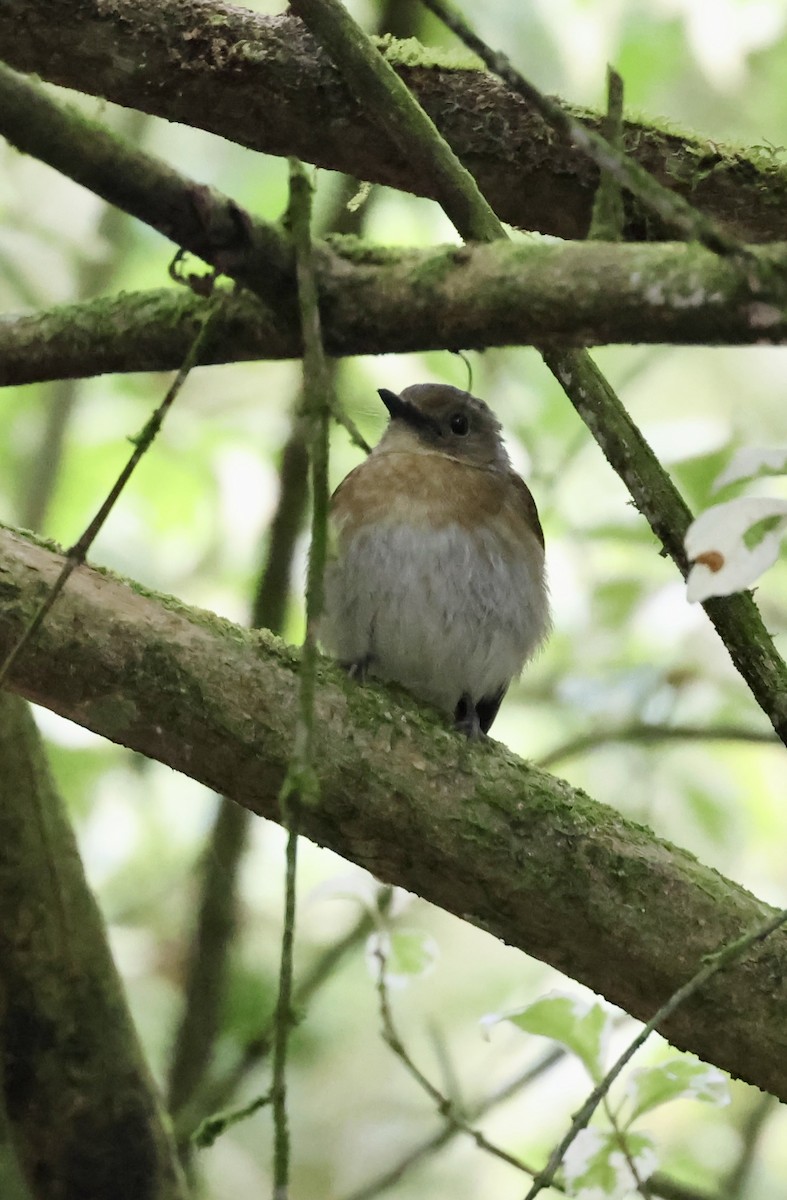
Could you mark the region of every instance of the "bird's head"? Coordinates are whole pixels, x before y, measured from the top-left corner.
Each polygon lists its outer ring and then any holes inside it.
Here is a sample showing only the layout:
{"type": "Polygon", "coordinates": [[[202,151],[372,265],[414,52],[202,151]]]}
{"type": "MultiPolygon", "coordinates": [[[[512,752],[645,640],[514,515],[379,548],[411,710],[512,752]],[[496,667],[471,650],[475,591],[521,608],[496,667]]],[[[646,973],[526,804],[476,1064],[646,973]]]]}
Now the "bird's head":
{"type": "Polygon", "coordinates": [[[509,470],[510,462],[502,440],[500,424],[488,406],[481,400],[455,387],[439,384],[418,384],[407,387],[399,394],[380,388],[379,394],[390,415],[390,423],[377,448],[380,453],[402,451],[440,453],[473,466],[490,469],[509,470]]]}

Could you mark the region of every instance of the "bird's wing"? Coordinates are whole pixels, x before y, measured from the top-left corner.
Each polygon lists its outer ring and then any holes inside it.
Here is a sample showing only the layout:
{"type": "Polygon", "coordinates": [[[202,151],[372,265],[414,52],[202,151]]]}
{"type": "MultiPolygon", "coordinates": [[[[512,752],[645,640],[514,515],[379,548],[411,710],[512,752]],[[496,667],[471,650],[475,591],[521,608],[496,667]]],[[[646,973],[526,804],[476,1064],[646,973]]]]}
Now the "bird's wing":
{"type": "Polygon", "coordinates": [[[512,470],[511,479],[514,486],[515,504],[524,517],[537,538],[542,548],[544,547],[544,536],[536,504],[530,490],[521,477],[512,470]]]}

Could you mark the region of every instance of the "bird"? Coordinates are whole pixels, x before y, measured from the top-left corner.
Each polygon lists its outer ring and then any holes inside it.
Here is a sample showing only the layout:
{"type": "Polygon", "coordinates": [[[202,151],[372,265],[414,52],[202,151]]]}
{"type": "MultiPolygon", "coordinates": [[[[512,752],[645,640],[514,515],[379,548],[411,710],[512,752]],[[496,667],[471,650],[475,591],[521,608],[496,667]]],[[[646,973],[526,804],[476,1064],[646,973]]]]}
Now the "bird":
{"type": "Polygon", "coordinates": [[[384,388],[377,391],[390,416],[386,430],[365,461],[349,473],[331,497],[320,638],[325,649],[361,682],[369,676],[398,684],[451,717],[455,728],[471,740],[487,736],[509,685],[548,634],[550,622],[544,563],[544,537],[535,502],[526,483],[512,468],[498,420],[484,401],[449,384],[424,383],[408,386],[399,394],[384,388]]]}

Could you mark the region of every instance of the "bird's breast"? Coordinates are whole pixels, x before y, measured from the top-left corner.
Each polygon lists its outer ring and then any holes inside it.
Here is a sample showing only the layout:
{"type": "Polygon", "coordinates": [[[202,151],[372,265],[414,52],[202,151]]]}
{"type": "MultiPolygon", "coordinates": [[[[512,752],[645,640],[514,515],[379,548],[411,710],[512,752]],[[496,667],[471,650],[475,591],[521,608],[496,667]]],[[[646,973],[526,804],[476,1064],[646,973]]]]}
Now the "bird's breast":
{"type": "Polygon", "coordinates": [[[465,692],[476,699],[493,694],[514,677],[543,636],[548,622],[541,544],[518,488],[502,473],[479,470],[439,455],[373,455],[343,482],[332,501],[334,553],[326,575],[326,608],[322,634],[327,647],[345,663],[368,659],[377,673],[398,682],[450,711],[465,692]]]}
{"type": "Polygon", "coordinates": [[[441,530],[456,525],[471,534],[480,528],[499,527],[501,536],[515,543],[528,544],[533,540],[534,532],[511,473],[481,469],[437,453],[392,453],[372,456],[346,478],[335,494],[332,503],[332,519],[343,540],[351,537],[367,525],[395,525],[404,523],[415,529],[441,530]]]}

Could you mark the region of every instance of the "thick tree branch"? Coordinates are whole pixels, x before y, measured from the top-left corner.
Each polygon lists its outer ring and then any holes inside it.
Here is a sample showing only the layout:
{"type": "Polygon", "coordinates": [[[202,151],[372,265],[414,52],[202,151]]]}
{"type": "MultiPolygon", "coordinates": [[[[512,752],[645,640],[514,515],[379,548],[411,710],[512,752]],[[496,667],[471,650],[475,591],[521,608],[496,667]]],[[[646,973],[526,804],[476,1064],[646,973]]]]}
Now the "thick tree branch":
{"type": "MultiPolygon", "coordinates": [[[[0,317],[0,384],[11,385],[122,372],[177,369],[195,335],[208,302],[185,289],[167,288],[57,307],[19,316],[12,314],[0,317]]],[[[224,311],[217,319],[218,338],[205,352],[204,362],[245,361],[262,357],[277,359],[299,356],[296,328],[281,329],[272,321],[269,311],[249,292],[239,292],[227,297],[224,311]]]]}
{"type": "MultiPolygon", "coordinates": [[[[747,274],[696,246],[592,243],[540,244],[498,242],[485,246],[442,246],[425,250],[396,250],[334,240],[319,247],[317,271],[326,347],[333,356],[551,343],[565,347],[617,343],[732,345],[780,343],[787,339],[786,245],[755,249],[747,274]]],[[[30,315],[8,315],[0,320],[0,386],[112,372],[176,369],[195,333],[205,302],[190,293],[166,289],[58,307],[30,315]]],[[[206,354],[206,361],[219,362],[300,357],[300,331],[247,292],[229,298],[219,321],[220,333],[206,354]]]]}
{"type": "MultiPolygon", "coordinates": [[[[212,0],[118,0],[110,6],[98,0],[6,0],[0,7],[0,44],[7,62],[51,81],[172,120],[200,127],[249,147],[276,155],[296,154],[307,161],[418,194],[434,196],[431,176],[418,171],[353,99],[329,61],[297,20],[289,16],[265,17],[212,0]]],[[[401,47],[398,70],[473,175],[501,218],[513,224],[569,238],[582,238],[587,231],[598,175],[596,169],[568,146],[559,144],[540,115],[485,72],[428,66],[411,42],[401,47]]],[[[714,144],[626,121],[625,149],[661,182],[689,197],[697,208],[721,221],[740,240],[763,241],[787,238],[787,172],[773,161],[757,161],[714,144]]],[[[660,235],[657,223],[629,201],[626,237],[637,240],[660,235]]],[[[575,113],[599,129],[600,115],[575,113]]]]}
{"type": "MultiPolygon", "coordinates": [[[[770,910],[742,889],[576,790],[492,745],[469,746],[392,691],[354,685],[328,663],[320,667],[316,724],[321,803],[302,812],[307,836],[567,972],[643,1019],[694,973],[703,957],[760,922],[770,910]]],[[[272,820],[278,817],[277,794],[288,765],[297,712],[297,654],[269,635],[248,633],[216,618],[134,589],[106,574],[80,567],[14,673],[13,686],[21,693],[120,743],[167,763],[272,820]]],[[[779,933],[689,1001],[662,1030],[673,1042],[787,1099],[787,1038],[779,981],[787,970],[787,935],[779,933]]],[[[61,557],[6,530],[0,534],[0,649],[8,648],[60,567],[61,557]]]]}
{"type": "Polygon", "coordinates": [[[0,1085],[14,1144],[35,1200],[74,1200],[109,1195],[135,1200],[183,1200],[186,1191],[159,1098],[144,1061],[107,944],[100,915],[85,880],[70,824],[47,771],[39,735],[28,707],[5,691],[0,696],[0,1018],[0,1085]]]}
{"type": "MultiPolygon", "coordinates": [[[[526,343],[578,345],[644,340],[738,344],[785,337],[784,246],[751,257],[745,273],[691,246],[501,245],[482,250],[454,247],[417,252],[371,248],[348,240],[319,248],[317,266],[327,347],[332,355],[526,343]]],[[[294,280],[291,247],[277,227],[251,219],[227,197],[176,173],[169,165],[126,144],[98,124],[53,102],[40,88],[0,66],[0,130],[19,148],[36,156],[210,262],[258,294],[263,306],[242,297],[228,309],[221,340],[229,358],[298,356],[301,349],[293,305],[294,280]]],[[[124,369],[154,369],[170,364],[197,309],[191,296],[162,309],[155,294],[116,305],[101,303],[75,313],[76,326],[44,313],[0,326],[3,383],[124,369]],[[32,341],[35,370],[52,374],[29,374],[32,341]]]]}

